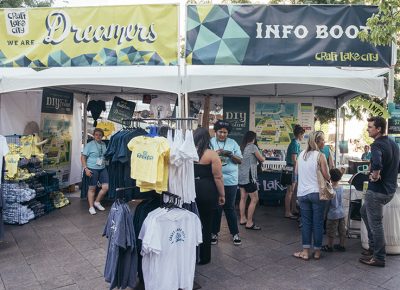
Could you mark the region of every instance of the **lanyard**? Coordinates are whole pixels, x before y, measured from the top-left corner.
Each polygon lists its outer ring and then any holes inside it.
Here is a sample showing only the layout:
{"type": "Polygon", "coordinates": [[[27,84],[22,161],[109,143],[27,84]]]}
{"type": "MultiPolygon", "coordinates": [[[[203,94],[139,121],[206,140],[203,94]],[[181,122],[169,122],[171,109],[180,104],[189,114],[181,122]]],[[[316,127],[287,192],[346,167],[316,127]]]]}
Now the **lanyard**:
{"type": "Polygon", "coordinates": [[[99,150],[98,143],[99,142],[95,141],[95,144],[99,154],[99,156],[100,158],[103,154],[102,145],[102,143],[100,143],[100,148],[99,150]]]}
{"type": "Polygon", "coordinates": [[[216,144],[218,147],[218,149],[220,149],[224,150],[226,143],[226,139],[222,142],[220,143],[223,143],[223,147],[221,149],[220,144],[219,146],[220,140],[219,142],[217,138],[214,140],[216,140],[216,144]]]}

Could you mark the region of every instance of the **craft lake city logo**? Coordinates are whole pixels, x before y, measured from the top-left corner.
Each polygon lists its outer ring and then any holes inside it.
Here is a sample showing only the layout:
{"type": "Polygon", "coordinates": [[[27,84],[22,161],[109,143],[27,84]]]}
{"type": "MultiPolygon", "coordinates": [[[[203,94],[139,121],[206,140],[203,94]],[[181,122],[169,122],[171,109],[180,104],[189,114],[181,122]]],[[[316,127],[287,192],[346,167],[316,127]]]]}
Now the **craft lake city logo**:
{"type": "Polygon", "coordinates": [[[137,158],[147,160],[153,160],[154,158],[153,156],[149,155],[147,151],[143,151],[143,153],[137,153],[137,158]]]}
{"type": "Polygon", "coordinates": [[[26,9],[8,9],[4,11],[5,20],[7,29],[7,33],[10,35],[20,37],[27,35],[29,32],[29,21],[28,14],[26,9]]]}
{"type": "Polygon", "coordinates": [[[172,232],[169,236],[169,240],[171,244],[172,244],[180,242],[184,242],[185,240],[185,232],[180,228],[175,229],[177,230],[172,231],[172,232]]]}

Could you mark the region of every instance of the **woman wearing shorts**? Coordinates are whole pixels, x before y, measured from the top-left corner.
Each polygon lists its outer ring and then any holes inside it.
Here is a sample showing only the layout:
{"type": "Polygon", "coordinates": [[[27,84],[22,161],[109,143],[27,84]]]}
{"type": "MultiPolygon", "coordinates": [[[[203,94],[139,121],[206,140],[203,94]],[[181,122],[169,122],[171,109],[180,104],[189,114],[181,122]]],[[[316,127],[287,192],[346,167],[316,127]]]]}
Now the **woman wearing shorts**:
{"type": "Polygon", "coordinates": [[[252,131],[248,131],[244,137],[241,145],[241,149],[243,156],[242,162],[239,166],[239,184],[241,196],[239,207],[240,209],[240,224],[245,225],[246,229],[257,230],[262,229],[254,223],[253,217],[258,200],[257,171],[257,166],[258,162],[262,162],[266,159],[260,154],[256,141],[256,133],[252,131]],[[247,211],[247,217],[246,214],[246,203],[249,195],[251,200],[247,211]]]}
{"type": "Polygon", "coordinates": [[[82,165],[84,169],[84,173],[89,177],[89,186],[88,193],[89,213],[93,215],[96,214],[95,208],[103,212],[105,209],[100,202],[104,197],[108,190],[109,183],[109,179],[107,169],[105,168],[105,164],[104,155],[106,151],[106,146],[102,139],[104,135],[103,129],[95,128],[93,133],[94,137],[94,140],[86,144],[83,150],[81,158],[82,165]],[[102,187],[95,200],[96,186],[102,187]]]}

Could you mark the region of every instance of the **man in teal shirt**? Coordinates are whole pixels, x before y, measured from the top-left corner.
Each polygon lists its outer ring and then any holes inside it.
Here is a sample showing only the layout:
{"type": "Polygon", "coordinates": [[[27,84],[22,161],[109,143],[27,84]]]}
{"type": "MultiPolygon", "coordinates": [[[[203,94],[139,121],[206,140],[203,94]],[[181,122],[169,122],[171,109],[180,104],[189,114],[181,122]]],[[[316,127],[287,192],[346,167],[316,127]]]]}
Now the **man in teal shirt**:
{"type": "MultiPolygon", "coordinates": [[[[286,157],[286,165],[291,167],[295,168],[297,160],[297,158],[301,151],[300,142],[303,139],[305,131],[300,125],[296,124],[294,127],[293,131],[295,138],[294,137],[288,147],[286,157]]],[[[294,193],[294,188],[293,184],[287,186],[287,192],[285,198],[285,218],[297,219],[294,214],[297,213],[296,204],[296,196],[292,193],[294,193]]],[[[292,180],[293,182],[293,177],[292,180]]]]}

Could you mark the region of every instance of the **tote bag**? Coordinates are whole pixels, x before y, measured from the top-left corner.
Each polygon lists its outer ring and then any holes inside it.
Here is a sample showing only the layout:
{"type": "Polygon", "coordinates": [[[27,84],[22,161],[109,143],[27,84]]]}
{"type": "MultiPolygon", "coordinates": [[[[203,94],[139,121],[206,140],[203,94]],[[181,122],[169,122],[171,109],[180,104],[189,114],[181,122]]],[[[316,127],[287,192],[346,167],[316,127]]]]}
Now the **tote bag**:
{"type": "Polygon", "coordinates": [[[335,192],[333,188],[331,183],[324,178],[322,174],[320,160],[321,153],[319,153],[317,158],[317,176],[319,188],[319,196],[320,200],[330,200],[334,198],[335,194],[335,192]]]}

